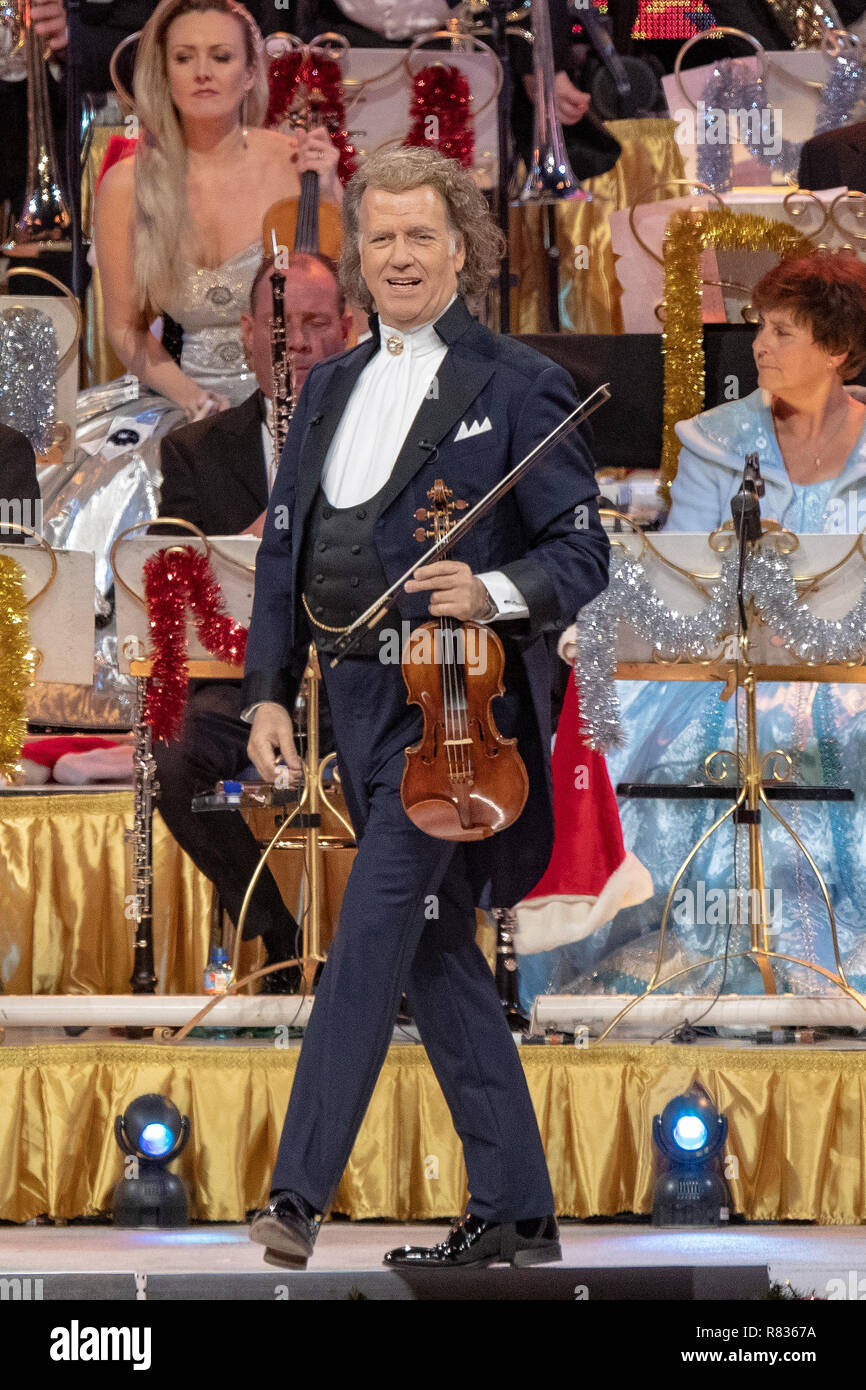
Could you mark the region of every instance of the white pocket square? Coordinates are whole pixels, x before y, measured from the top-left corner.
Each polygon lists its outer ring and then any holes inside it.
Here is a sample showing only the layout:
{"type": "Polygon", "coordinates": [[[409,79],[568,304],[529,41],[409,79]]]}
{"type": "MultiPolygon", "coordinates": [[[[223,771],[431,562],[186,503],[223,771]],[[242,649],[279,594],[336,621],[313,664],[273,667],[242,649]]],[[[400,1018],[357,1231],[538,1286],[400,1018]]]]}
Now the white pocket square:
{"type": "Polygon", "coordinates": [[[489,418],[485,416],[483,421],[474,420],[472,424],[468,426],[465,419],[461,424],[454,438],[453,442],[458,442],[479,435],[484,432],[491,431],[493,427],[489,418]]]}

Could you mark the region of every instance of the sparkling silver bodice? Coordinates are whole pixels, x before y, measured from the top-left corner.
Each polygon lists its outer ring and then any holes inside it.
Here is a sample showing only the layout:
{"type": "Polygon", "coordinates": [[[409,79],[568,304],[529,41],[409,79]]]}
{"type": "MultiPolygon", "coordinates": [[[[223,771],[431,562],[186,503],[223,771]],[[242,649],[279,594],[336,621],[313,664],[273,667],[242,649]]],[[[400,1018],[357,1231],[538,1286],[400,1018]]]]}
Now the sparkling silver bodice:
{"type": "Polygon", "coordinates": [[[247,310],[252,282],[262,258],[261,242],[256,241],[214,269],[188,266],[185,288],[176,302],[163,306],[183,329],[181,367],[184,373],[205,389],[217,391],[227,396],[234,407],[252,394],[257,385],[254,373],[246,365],[240,333],[240,315],[247,310]]]}

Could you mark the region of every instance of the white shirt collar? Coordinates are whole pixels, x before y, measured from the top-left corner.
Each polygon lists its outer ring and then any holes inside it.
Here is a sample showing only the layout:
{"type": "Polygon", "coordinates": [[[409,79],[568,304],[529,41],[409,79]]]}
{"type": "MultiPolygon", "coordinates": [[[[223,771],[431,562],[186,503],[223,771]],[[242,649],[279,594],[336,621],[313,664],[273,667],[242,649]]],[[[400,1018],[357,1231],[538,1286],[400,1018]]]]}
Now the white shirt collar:
{"type": "Polygon", "coordinates": [[[448,310],[457,298],[456,292],[444,308],[431,320],[426,323],[407,330],[393,328],[380,319],[379,327],[380,343],[380,352],[387,351],[386,345],[389,337],[395,336],[403,340],[404,347],[413,357],[443,346],[442,340],[436,332],[434,325],[448,310]]]}

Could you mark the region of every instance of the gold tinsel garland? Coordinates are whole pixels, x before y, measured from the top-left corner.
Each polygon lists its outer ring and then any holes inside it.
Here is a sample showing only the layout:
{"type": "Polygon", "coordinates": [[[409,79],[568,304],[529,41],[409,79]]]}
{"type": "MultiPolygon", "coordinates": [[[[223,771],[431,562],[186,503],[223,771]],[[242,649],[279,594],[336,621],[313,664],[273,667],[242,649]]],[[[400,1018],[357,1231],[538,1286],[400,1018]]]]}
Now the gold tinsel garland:
{"type": "Polygon", "coordinates": [[[0,555],[0,775],[8,778],[20,771],[20,753],[26,734],[26,693],[33,682],[34,660],[30,645],[28,613],[23,584],[23,569],[10,556],[0,555]]]}
{"type": "Polygon", "coordinates": [[[813,250],[813,244],[800,233],[786,224],[757,215],[715,209],[706,211],[683,210],[674,213],[668,221],[664,245],[664,327],[661,340],[664,359],[664,413],[660,492],[666,501],[670,501],[670,486],[677,473],[679,446],[674,425],[700,413],[704,408],[705,364],[704,360],[700,255],[708,247],[724,250],[774,250],[783,259],[813,250]]]}

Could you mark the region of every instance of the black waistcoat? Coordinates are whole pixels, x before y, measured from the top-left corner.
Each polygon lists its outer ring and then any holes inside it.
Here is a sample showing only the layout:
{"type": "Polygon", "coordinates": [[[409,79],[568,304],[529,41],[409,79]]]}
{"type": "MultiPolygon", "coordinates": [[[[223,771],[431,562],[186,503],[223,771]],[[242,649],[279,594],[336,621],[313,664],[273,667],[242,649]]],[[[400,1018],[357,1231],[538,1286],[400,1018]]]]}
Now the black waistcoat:
{"type": "MultiPolygon", "coordinates": [[[[388,586],[374,542],[374,530],[381,508],[383,489],[372,498],[349,508],[333,508],[320,487],[313,503],[306,532],[300,568],[303,593],[311,620],[310,627],[318,650],[327,653],[334,651],[338,633],[328,632],[327,627],[343,627],[349,624],[375,601],[388,586]],[[327,626],[318,628],[317,621],[327,626]]],[[[375,630],[363,638],[353,655],[378,655],[382,645],[375,630]]]]}

